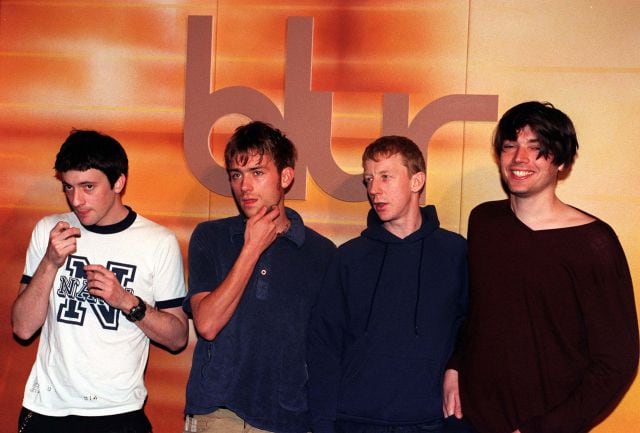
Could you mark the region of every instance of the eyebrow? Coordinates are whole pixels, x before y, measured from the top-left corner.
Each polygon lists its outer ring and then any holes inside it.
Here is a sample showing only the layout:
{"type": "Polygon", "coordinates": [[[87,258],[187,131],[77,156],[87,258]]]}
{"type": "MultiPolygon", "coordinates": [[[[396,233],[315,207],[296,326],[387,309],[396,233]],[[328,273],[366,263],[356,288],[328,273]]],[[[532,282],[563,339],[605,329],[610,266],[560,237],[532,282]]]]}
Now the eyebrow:
{"type": "Polygon", "coordinates": [[[246,172],[250,172],[258,170],[265,169],[266,165],[262,164],[257,164],[259,165],[252,166],[247,168],[247,166],[232,168],[227,168],[227,172],[241,172],[239,173],[246,172]]]}
{"type": "MultiPolygon", "coordinates": [[[[377,171],[377,174],[384,174],[394,171],[391,169],[385,169],[377,171]]],[[[374,174],[370,172],[369,172],[365,172],[362,174],[374,174]]]]}
{"type": "MultiPolygon", "coordinates": [[[[82,186],[96,183],[96,181],[84,181],[77,184],[78,186],[82,186]]],[[[73,184],[63,181],[60,182],[65,186],[74,186],[73,184]]]]}
{"type": "MultiPolygon", "coordinates": [[[[504,139],[502,143],[503,145],[507,143],[513,143],[518,144],[518,143],[517,139],[504,139]]],[[[536,138],[532,138],[527,140],[526,144],[531,143],[540,143],[540,140],[537,136],[536,138]]]]}

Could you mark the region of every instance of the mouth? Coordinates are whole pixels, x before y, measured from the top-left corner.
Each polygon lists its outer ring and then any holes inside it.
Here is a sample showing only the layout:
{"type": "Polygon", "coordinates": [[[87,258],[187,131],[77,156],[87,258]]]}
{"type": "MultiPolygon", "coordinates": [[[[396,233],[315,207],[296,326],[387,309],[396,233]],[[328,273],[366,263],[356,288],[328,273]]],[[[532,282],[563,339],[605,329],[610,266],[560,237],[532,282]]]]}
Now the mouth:
{"type": "Polygon", "coordinates": [[[250,206],[255,204],[258,200],[255,198],[243,197],[241,200],[242,204],[245,206],[250,206]]]}
{"type": "Polygon", "coordinates": [[[523,170],[510,170],[510,172],[513,178],[518,179],[524,179],[529,177],[534,173],[533,171],[523,170]]]}
{"type": "Polygon", "coordinates": [[[387,205],[387,203],[381,202],[376,202],[372,204],[374,205],[373,206],[376,211],[379,212],[385,209],[387,205]]]}
{"type": "Polygon", "coordinates": [[[90,212],[90,210],[88,209],[80,209],[76,208],[74,210],[76,214],[79,218],[84,217],[86,217],[90,212]]]}

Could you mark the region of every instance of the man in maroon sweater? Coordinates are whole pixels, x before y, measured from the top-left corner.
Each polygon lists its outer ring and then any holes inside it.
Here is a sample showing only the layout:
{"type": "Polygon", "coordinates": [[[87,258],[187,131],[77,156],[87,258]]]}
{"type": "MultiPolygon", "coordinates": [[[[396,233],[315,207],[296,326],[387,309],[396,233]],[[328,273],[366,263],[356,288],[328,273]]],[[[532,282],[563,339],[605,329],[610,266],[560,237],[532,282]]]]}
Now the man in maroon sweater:
{"type": "Polygon", "coordinates": [[[569,171],[578,147],[574,126],[568,117],[548,103],[526,102],[507,110],[498,125],[493,144],[508,199],[480,204],[470,215],[468,232],[470,285],[470,310],[468,321],[461,332],[458,346],[445,375],[444,394],[444,416],[464,417],[479,433],[586,433],[613,409],[635,376],[638,360],[638,330],[632,283],[625,255],[614,231],[604,222],[561,201],[556,194],[557,180],[569,171]]]}

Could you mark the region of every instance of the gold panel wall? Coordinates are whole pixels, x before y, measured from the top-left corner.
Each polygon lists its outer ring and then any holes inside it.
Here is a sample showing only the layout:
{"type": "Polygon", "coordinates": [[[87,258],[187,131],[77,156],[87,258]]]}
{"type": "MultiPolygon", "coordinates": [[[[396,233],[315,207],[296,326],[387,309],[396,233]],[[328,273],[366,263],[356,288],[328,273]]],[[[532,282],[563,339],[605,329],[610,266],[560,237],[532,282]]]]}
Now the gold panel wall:
{"type": "MultiPolygon", "coordinates": [[[[10,308],[17,291],[31,229],[41,216],[68,209],[52,169],[55,153],[71,128],[95,128],[118,138],[128,150],[131,166],[125,202],[144,215],[176,231],[185,257],[188,239],[197,222],[236,213],[232,199],[210,192],[193,177],[184,157],[183,142],[187,17],[192,14],[214,16],[212,90],[244,85],[265,94],[283,111],[284,79],[287,18],[294,16],[314,17],[311,90],[333,93],[331,148],[336,162],[347,172],[358,174],[361,150],[381,133],[383,93],[409,94],[409,119],[433,100],[451,94],[486,94],[499,96],[498,116],[515,103],[533,99],[550,101],[573,118],[581,145],[578,159],[571,175],[558,189],[562,199],[609,222],[617,232],[626,251],[636,285],[640,280],[640,197],[634,172],[640,165],[640,135],[635,118],[640,109],[639,5],[635,0],[607,1],[407,0],[138,0],[0,0],[0,281],[3,287],[0,297],[0,423],[9,430],[16,422],[25,383],[37,346],[18,344],[10,330],[10,308]]],[[[504,197],[489,148],[495,122],[452,122],[439,129],[428,144],[428,202],[436,204],[444,227],[465,234],[468,213],[477,203],[504,197]]],[[[153,347],[146,378],[149,390],[148,413],[157,433],[181,432],[184,391],[194,340],[192,333],[189,348],[175,356],[153,347]]],[[[340,244],[363,230],[367,202],[343,202],[330,197],[310,179],[306,200],[291,201],[289,205],[301,212],[307,223],[340,244]]],[[[633,433],[640,424],[640,383],[634,384],[614,413],[594,430],[598,433],[633,433]]],[[[226,132],[240,120],[226,118],[226,132]]],[[[214,138],[214,155],[219,154],[220,137],[214,138]]]]}

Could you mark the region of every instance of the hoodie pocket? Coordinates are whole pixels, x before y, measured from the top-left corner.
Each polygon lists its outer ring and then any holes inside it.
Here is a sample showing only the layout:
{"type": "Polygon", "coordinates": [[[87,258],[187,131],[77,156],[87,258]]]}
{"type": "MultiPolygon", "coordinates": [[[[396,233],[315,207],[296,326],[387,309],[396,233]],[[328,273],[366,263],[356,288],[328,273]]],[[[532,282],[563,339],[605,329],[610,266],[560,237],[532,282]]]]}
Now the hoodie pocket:
{"type": "Polygon", "coordinates": [[[339,411],[344,414],[358,417],[396,422],[413,421],[427,419],[432,416],[436,417],[441,414],[441,396],[439,374],[436,370],[434,359],[405,356],[400,353],[392,353],[370,352],[356,362],[351,362],[350,366],[343,377],[340,394],[339,411]]]}

